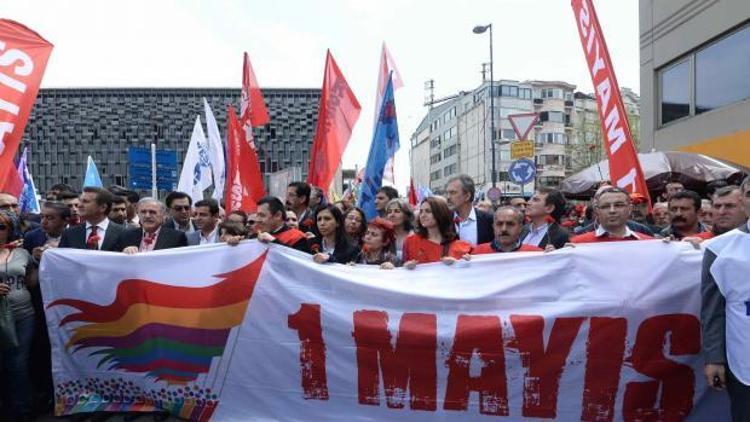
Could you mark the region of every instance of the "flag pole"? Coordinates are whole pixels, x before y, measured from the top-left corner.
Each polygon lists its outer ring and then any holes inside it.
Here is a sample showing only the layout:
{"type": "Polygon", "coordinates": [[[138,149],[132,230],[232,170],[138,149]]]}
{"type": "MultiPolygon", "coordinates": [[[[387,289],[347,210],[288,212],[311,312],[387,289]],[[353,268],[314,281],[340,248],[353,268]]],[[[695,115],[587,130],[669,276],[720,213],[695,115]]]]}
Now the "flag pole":
{"type": "Polygon", "coordinates": [[[151,174],[152,190],[152,198],[158,198],[157,182],[156,163],[156,147],[154,143],[150,143],[151,151],[151,166],[152,170],[151,174]]]}

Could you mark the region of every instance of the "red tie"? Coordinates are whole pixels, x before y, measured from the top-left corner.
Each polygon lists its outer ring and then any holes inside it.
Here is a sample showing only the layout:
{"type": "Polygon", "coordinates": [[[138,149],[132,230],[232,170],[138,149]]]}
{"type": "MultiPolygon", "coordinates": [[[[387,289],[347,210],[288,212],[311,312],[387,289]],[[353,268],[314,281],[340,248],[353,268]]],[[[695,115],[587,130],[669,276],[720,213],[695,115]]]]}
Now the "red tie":
{"type": "Polygon", "coordinates": [[[87,248],[93,250],[98,250],[99,248],[99,237],[97,233],[98,226],[92,226],[91,231],[86,241],[87,248]]]}
{"type": "Polygon", "coordinates": [[[150,247],[154,241],[155,239],[155,232],[150,232],[152,233],[145,233],[145,235],[143,239],[144,244],[146,247],[150,247]]]}

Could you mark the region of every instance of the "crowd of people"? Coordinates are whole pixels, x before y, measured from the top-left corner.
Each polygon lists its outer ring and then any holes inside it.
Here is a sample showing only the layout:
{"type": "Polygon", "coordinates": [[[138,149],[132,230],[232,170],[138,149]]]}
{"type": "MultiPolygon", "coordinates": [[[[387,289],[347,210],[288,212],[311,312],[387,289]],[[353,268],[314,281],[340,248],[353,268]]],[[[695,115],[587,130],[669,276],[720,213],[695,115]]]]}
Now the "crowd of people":
{"type": "MultiPolygon", "coordinates": [[[[737,228],[747,231],[750,211],[750,178],[738,186],[716,183],[705,199],[676,181],[668,183],[652,208],[646,198],[603,182],[590,201],[569,202],[558,189],[539,188],[530,198],[514,197],[497,204],[478,200],[473,179],[463,174],[450,179],[444,189],[445,195],[427,197],[413,206],[392,187],[382,187],[374,198],[378,216],[368,222],[362,209],[349,197],[330,203],[320,189],[299,181],[288,185],[285,200],[270,195],[259,200],[255,212],[234,211],[225,215],[220,203],[210,198],[194,202],[186,192],[171,192],[162,201],[116,186],[105,189],[87,186],[81,193],[62,183],[47,191],[40,215],[22,215],[18,209],[18,199],[7,193],[0,194],[0,276],[0,296],[7,299],[15,326],[17,340],[13,346],[0,348],[3,415],[13,419],[31,419],[35,413],[48,411],[52,398],[49,343],[36,272],[46,250],[53,248],[74,248],[135,254],[164,249],[216,243],[235,245],[246,239],[283,245],[311,255],[311,259],[318,264],[376,265],[385,270],[401,267],[411,270],[422,264],[438,262],[448,265],[481,254],[543,252],[588,243],[649,240],[684,241],[694,245],[737,228]]],[[[739,386],[726,367],[723,352],[712,349],[706,371],[711,386],[742,392],[746,408],[749,386],[739,386]]],[[[704,273],[704,290],[710,290],[712,280],[704,273]]],[[[724,300],[715,289],[711,300],[724,300]]]]}

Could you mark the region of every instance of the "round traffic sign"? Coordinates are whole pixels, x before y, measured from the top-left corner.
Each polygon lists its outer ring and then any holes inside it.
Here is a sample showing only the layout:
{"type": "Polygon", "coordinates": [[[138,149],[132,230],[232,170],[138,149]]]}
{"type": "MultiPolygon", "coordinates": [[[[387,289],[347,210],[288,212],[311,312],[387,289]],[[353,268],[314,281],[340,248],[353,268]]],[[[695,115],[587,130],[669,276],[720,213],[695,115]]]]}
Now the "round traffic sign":
{"type": "Polygon", "coordinates": [[[487,192],[486,194],[487,198],[494,202],[500,200],[502,192],[501,191],[498,187],[491,187],[487,192]]]}
{"type": "Polygon", "coordinates": [[[511,164],[508,170],[509,179],[514,183],[521,185],[530,183],[535,178],[536,168],[534,162],[528,159],[520,159],[511,163],[511,164]]]}

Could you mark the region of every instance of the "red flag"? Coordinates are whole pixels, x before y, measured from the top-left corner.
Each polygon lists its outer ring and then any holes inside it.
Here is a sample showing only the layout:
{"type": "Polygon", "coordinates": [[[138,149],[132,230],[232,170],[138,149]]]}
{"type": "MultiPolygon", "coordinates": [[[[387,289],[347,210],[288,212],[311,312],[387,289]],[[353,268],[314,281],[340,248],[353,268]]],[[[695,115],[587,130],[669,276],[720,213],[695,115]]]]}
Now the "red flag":
{"type": "Polygon", "coordinates": [[[596,93],[604,144],[609,160],[610,176],[614,184],[632,193],[641,193],[651,202],[645,179],[638,159],[629,126],[625,109],[610,57],[598,19],[591,0],[572,0],[572,5],[582,44],[596,93]]]}
{"type": "Polygon", "coordinates": [[[310,157],[307,182],[327,191],[333,179],[346,146],[351,136],[352,130],[360,114],[361,106],[349,86],[329,50],[327,56],[316,132],[310,157]]]}
{"type": "Polygon", "coordinates": [[[227,112],[228,133],[227,140],[227,162],[226,199],[225,210],[227,214],[238,209],[247,212],[254,212],[257,207],[256,202],[266,194],[253,138],[246,140],[244,132],[237,118],[234,107],[230,105],[227,112]]]}
{"type": "Polygon", "coordinates": [[[250,132],[252,131],[252,127],[262,126],[268,123],[270,119],[264,100],[262,93],[258,84],[247,51],[244,54],[240,117],[241,127],[246,131],[246,140],[251,138],[250,132]]]}
{"type": "Polygon", "coordinates": [[[409,188],[408,197],[409,202],[412,207],[416,207],[417,205],[417,198],[416,191],[414,185],[413,178],[410,179],[410,184],[409,188]]]}
{"type": "Polygon", "coordinates": [[[23,191],[24,187],[24,181],[22,175],[19,173],[17,168],[14,167],[6,173],[7,178],[5,181],[2,191],[10,194],[18,198],[23,191]]]}
{"type": "Polygon", "coordinates": [[[18,175],[13,160],[19,146],[30,113],[37,95],[43,74],[53,45],[28,28],[16,22],[0,18],[0,160],[0,190],[12,191],[18,175]]]}

